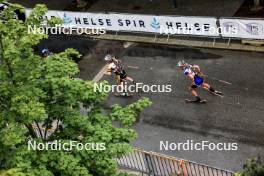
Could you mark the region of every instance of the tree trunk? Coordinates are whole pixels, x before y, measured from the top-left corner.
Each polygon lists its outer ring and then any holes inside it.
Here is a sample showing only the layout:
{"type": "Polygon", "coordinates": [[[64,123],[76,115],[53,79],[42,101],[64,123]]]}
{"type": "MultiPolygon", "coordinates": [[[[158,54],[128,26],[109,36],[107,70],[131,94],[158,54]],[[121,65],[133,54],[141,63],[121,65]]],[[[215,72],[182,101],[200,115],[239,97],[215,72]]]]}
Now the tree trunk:
{"type": "Polygon", "coordinates": [[[32,136],[30,137],[37,138],[38,137],[32,125],[31,124],[27,124],[24,126],[26,126],[28,130],[30,135],[32,136]]]}

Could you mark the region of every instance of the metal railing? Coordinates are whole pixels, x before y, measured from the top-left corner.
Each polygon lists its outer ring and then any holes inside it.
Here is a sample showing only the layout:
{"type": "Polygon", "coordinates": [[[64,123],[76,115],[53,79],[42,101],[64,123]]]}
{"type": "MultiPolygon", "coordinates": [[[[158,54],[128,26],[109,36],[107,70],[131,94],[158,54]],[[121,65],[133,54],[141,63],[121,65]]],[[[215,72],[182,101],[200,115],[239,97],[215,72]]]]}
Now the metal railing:
{"type": "Polygon", "coordinates": [[[135,148],[131,153],[118,159],[117,160],[118,164],[120,168],[132,170],[142,173],[142,175],[157,176],[233,176],[234,174],[233,172],[209,166],[186,160],[180,159],[175,158],[153,152],[147,152],[143,150],[135,148]]]}
{"type": "MultiPolygon", "coordinates": [[[[149,152],[136,148],[134,148],[132,152],[117,159],[116,160],[120,168],[128,169],[136,171],[149,176],[234,176],[233,172],[202,164],[194,162],[165,155],[153,152],[149,152]]],[[[41,136],[40,132],[35,124],[33,127],[38,136],[41,136]]],[[[52,135],[53,129],[47,131],[47,136],[52,135]]]]}

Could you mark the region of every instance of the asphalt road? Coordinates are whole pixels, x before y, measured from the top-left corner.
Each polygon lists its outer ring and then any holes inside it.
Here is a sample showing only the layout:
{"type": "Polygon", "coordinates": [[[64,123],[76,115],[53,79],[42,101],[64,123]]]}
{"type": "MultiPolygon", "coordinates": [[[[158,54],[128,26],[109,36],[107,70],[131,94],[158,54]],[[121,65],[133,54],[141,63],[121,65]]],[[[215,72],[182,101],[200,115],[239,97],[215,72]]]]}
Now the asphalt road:
{"type": "MultiPolygon", "coordinates": [[[[151,107],[145,110],[141,115],[141,121],[135,127],[139,135],[138,139],[134,144],[135,146],[154,151],[218,167],[235,171],[240,169],[247,158],[260,155],[264,156],[264,97],[262,93],[262,88],[264,85],[264,72],[262,71],[264,67],[264,54],[260,53],[202,49],[155,46],[140,44],[126,52],[121,59],[126,66],[139,67],[138,69],[128,67],[126,72],[138,82],[142,82],[148,85],[158,84],[159,85],[172,85],[172,93],[138,93],[132,98],[118,98],[111,94],[106,102],[106,106],[109,107],[116,102],[125,105],[143,97],[149,97],[153,103],[151,107]],[[185,104],[184,98],[191,98],[188,88],[190,82],[176,67],[178,60],[184,57],[186,61],[193,64],[198,64],[205,73],[209,75],[232,83],[230,86],[211,79],[206,80],[215,88],[221,90],[224,94],[224,98],[220,98],[212,95],[206,91],[199,89],[200,95],[209,102],[206,104],[185,104]],[[208,141],[215,143],[238,143],[238,151],[190,151],[160,150],[160,141],[167,141],[170,143],[176,143],[185,142],[189,139],[195,142],[208,141]]],[[[104,78],[114,84],[113,78],[105,76],[104,78]]]]}
{"type": "MultiPolygon", "coordinates": [[[[174,8],[173,2],[168,0],[169,1],[157,0],[147,1],[137,0],[125,0],[98,0],[86,11],[104,12],[102,11],[114,12],[146,14],[176,15],[199,16],[232,16],[240,7],[245,0],[213,0],[215,1],[207,0],[203,0],[202,2],[195,0],[177,0],[178,7],[174,8]]],[[[9,2],[14,3],[18,3],[28,8],[33,8],[37,4],[46,4],[50,10],[62,10],[64,9],[77,11],[79,10],[71,5],[73,0],[38,0],[31,1],[25,0],[9,0],[9,2]]]]}
{"type": "MultiPolygon", "coordinates": [[[[84,58],[78,63],[81,70],[80,77],[84,79],[91,80],[100,70],[105,64],[102,59],[108,49],[119,56],[125,66],[127,73],[137,81],[145,84],[172,85],[172,92],[168,93],[147,93],[141,92],[136,94],[131,98],[115,97],[112,92],[103,106],[110,108],[115,102],[124,105],[131,103],[143,97],[149,97],[154,104],[145,110],[141,115],[140,120],[134,127],[138,134],[138,138],[133,144],[134,146],[161,153],[234,171],[241,169],[243,164],[247,158],[259,156],[264,157],[264,96],[262,92],[264,84],[264,53],[244,52],[225,50],[202,49],[175,47],[160,46],[140,44],[126,49],[123,48],[123,43],[112,41],[94,41],[72,37],[66,41],[61,35],[42,42],[41,45],[49,48],[54,51],[59,51],[61,42],[67,43],[63,47],[73,47],[82,51],[84,58]],[[232,85],[227,85],[211,79],[206,80],[214,87],[224,93],[224,98],[220,98],[212,95],[206,91],[199,89],[200,95],[209,102],[206,104],[186,104],[184,98],[191,98],[188,88],[190,82],[176,66],[179,59],[183,59],[192,64],[199,64],[203,71],[210,76],[225,80],[232,83],[232,85]],[[160,150],[160,141],[167,141],[170,143],[180,143],[185,142],[189,139],[195,142],[208,141],[215,143],[238,143],[238,151],[211,151],[207,150],[203,151],[190,151],[160,150]],[[126,66],[139,67],[133,68],[126,66]]],[[[103,76],[102,80],[107,80],[114,85],[114,78],[110,76],[103,76]]]]}
{"type": "Polygon", "coordinates": [[[240,7],[244,0],[205,0],[201,1],[193,0],[177,0],[177,8],[175,8],[171,0],[163,1],[165,0],[153,0],[149,1],[149,0],[144,1],[140,0],[126,0],[128,1],[120,0],[98,0],[95,4],[94,3],[88,11],[108,11],[117,12],[130,13],[149,14],[176,15],[199,16],[232,16],[240,7]]]}

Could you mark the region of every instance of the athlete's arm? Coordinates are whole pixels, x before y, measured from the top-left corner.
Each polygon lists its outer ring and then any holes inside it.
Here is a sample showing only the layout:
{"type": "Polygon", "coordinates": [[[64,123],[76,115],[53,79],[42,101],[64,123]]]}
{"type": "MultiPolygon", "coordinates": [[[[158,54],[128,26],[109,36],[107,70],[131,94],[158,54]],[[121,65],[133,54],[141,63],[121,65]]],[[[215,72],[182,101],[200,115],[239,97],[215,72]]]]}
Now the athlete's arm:
{"type": "Polygon", "coordinates": [[[191,79],[192,83],[193,85],[194,83],[194,77],[192,73],[189,73],[187,76],[191,79]]]}
{"type": "Polygon", "coordinates": [[[191,69],[185,69],[184,72],[184,74],[188,77],[194,82],[194,78],[193,73],[191,69]]]}
{"type": "Polygon", "coordinates": [[[194,81],[194,77],[190,72],[187,76],[193,81],[194,81]]]}
{"type": "Polygon", "coordinates": [[[112,66],[113,65],[109,64],[105,72],[103,73],[106,75],[111,75],[112,73],[112,66]]]}

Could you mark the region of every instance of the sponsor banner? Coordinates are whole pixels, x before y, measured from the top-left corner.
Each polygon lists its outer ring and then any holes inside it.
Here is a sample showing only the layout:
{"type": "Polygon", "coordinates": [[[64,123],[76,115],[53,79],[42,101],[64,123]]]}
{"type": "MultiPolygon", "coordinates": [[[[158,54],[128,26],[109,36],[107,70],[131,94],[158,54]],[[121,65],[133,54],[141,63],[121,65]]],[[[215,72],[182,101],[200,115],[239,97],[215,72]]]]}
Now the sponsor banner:
{"type": "MultiPolygon", "coordinates": [[[[121,14],[111,13],[107,14],[101,13],[85,13],[77,12],[55,11],[48,11],[45,18],[49,19],[53,17],[58,17],[62,19],[64,23],[63,26],[66,27],[91,28],[104,28],[105,30],[116,31],[144,32],[162,34],[184,34],[189,35],[212,36],[219,36],[216,23],[217,19],[213,17],[195,17],[173,16],[154,16],[150,15],[130,14],[121,14]]],[[[25,15],[29,16],[30,10],[27,10],[25,15]]]]}
{"type": "Polygon", "coordinates": [[[218,21],[220,21],[220,25],[222,29],[227,30],[221,34],[224,37],[233,38],[237,38],[256,39],[264,39],[264,20],[256,19],[233,19],[223,18],[218,21]]]}

